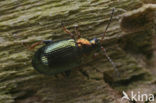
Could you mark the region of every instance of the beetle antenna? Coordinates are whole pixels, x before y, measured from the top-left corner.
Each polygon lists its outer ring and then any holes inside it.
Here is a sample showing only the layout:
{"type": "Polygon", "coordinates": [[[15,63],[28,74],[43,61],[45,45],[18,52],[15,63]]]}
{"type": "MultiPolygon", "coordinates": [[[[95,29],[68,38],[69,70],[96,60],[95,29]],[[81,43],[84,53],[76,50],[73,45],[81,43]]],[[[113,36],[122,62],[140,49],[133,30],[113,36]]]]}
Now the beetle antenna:
{"type": "Polygon", "coordinates": [[[118,70],[116,65],[108,55],[105,48],[102,46],[101,47],[102,51],[103,50],[106,57],[112,65],[114,69],[117,74],[117,76],[120,76],[120,74],[118,70]]]}
{"type": "MultiPolygon", "coordinates": [[[[118,76],[120,75],[118,70],[116,66],[116,65],[108,55],[105,48],[102,46],[101,47],[101,48],[104,52],[105,55],[108,60],[112,65],[114,69],[117,73],[117,77],[118,76]]],[[[115,8],[113,8],[112,11],[110,19],[106,27],[105,31],[102,35],[101,41],[100,41],[102,45],[102,43],[103,41],[108,28],[112,20],[114,14],[115,8]]]]}
{"type": "Polygon", "coordinates": [[[114,14],[115,8],[113,8],[112,11],[111,16],[106,28],[104,33],[102,34],[101,43],[103,42],[105,35],[110,24],[112,20],[114,14]]]}

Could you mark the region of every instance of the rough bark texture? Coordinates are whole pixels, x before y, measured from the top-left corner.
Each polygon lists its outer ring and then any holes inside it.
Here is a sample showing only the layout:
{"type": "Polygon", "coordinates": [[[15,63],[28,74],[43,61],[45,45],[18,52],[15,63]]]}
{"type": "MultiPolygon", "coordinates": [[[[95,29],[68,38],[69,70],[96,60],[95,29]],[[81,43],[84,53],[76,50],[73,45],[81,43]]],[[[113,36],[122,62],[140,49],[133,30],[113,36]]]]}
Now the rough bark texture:
{"type": "MultiPolygon", "coordinates": [[[[155,66],[156,58],[155,60],[156,55],[155,51],[156,45],[156,25],[156,9],[155,0],[4,0],[0,0],[0,103],[119,103],[122,96],[122,92],[123,90],[128,93],[133,90],[135,92],[141,91],[143,93],[152,93],[156,95],[156,79],[155,81],[156,73],[155,66]],[[58,77],[42,75],[35,71],[31,65],[31,58],[35,51],[29,51],[21,44],[30,45],[36,41],[50,39],[55,40],[67,38],[70,36],[65,34],[62,29],[60,24],[62,20],[72,32],[74,29],[74,25],[79,25],[79,30],[84,38],[100,37],[104,30],[107,24],[113,7],[116,8],[115,14],[112,21],[103,44],[107,49],[108,54],[115,62],[120,72],[120,77],[116,76],[111,64],[107,60],[105,56],[102,56],[96,60],[81,67],[89,75],[89,79],[78,71],[79,69],[74,68],[70,77],[66,77],[59,75],[58,77]],[[146,3],[153,3],[153,5],[143,5],[146,3]]],[[[129,103],[126,100],[122,103],[129,103]]]]}

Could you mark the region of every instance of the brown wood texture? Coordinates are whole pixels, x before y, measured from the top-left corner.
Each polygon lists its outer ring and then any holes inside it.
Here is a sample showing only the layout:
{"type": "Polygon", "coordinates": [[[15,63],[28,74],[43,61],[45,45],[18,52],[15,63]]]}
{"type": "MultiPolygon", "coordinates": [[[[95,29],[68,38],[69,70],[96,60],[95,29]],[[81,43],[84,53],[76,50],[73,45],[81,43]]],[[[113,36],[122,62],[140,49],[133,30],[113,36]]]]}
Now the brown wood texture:
{"type": "MultiPolygon", "coordinates": [[[[156,7],[155,0],[77,0],[0,0],[0,103],[121,103],[122,92],[123,90],[128,93],[131,91],[141,91],[145,93],[152,93],[156,95],[156,64],[155,66],[156,58],[156,45],[155,47],[156,41],[156,7]],[[64,33],[61,27],[61,22],[64,22],[67,28],[73,32],[75,25],[79,25],[79,31],[81,32],[82,36],[89,39],[95,37],[99,38],[104,31],[110,17],[112,8],[115,8],[115,13],[105,38],[103,45],[107,50],[108,54],[117,65],[120,73],[120,77],[116,76],[112,66],[108,61],[104,55],[94,61],[80,67],[82,69],[89,75],[89,79],[76,68],[73,68],[70,77],[66,77],[60,74],[57,78],[54,76],[46,76],[41,74],[34,70],[31,64],[31,59],[37,48],[33,51],[29,51],[26,47],[40,40],[60,40],[66,38],[70,38],[68,34],[64,33]]],[[[126,99],[123,103],[129,103],[126,99]]]]}

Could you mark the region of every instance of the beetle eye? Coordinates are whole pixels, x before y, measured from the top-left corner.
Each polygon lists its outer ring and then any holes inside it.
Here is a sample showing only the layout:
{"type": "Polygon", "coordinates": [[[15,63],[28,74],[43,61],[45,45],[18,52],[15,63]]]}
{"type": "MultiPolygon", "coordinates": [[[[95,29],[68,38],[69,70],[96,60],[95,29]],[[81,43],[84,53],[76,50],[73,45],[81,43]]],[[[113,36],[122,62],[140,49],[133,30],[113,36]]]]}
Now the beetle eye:
{"type": "Polygon", "coordinates": [[[89,42],[92,44],[96,44],[98,41],[98,39],[96,38],[93,39],[89,42]]]}
{"type": "Polygon", "coordinates": [[[91,40],[91,42],[90,40],[91,44],[95,44],[96,43],[95,40],[91,40]]]}

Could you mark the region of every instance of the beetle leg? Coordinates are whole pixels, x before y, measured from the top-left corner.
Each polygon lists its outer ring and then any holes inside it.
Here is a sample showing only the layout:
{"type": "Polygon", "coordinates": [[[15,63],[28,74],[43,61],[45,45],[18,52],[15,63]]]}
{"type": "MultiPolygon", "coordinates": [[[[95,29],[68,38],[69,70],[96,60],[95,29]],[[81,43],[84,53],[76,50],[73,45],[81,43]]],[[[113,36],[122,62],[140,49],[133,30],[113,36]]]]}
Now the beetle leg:
{"type": "Polygon", "coordinates": [[[64,25],[62,22],[61,24],[65,32],[71,36],[71,38],[75,40],[75,38],[74,34],[69,31],[64,25]]]}
{"type": "Polygon", "coordinates": [[[102,46],[101,47],[102,51],[103,50],[106,57],[112,65],[114,69],[117,74],[117,76],[120,76],[119,72],[116,66],[116,65],[108,55],[105,48],[102,46]]]}
{"type": "Polygon", "coordinates": [[[25,48],[29,50],[29,46],[27,45],[23,42],[21,42],[21,45],[25,47],[25,48]]]}
{"type": "Polygon", "coordinates": [[[75,32],[77,36],[78,39],[82,38],[81,37],[81,35],[79,31],[78,30],[78,26],[76,24],[75,28],[75,32]]]}
{"type": "Polygon", "coordinates": [[[69,77],[71,73],[71,70],[67,70],[67,71],[60,73],[65,77],[69,77]]]}
{"type": "Polygon", "coordinates": [[[69,77],[71,73],[71,70],[66,71],[64,72],[67,77],[69,77]]]}
{"type": "Polygon", "coordinates": [[[89,75],[88,74],[85,70],[81,69],[80,68],[80,73],[82,73],[85,77],[86,75],[87,79],[89,79],[89,75]]]}
{"type": "Polygon", "coordinates": [[[97,58],[95,57],[99,56],[99,53],[94,53],[93,56],[93,58],[97,58]]]}
{"type": "Polygon", "coordinates": [[[53,75],[56,77],[54,78],[58,78],[58,74],[53,75]]]}
{"type": "Polygon", "coordinates": [[[40,42],[37,42],[31,45],[31,46],[27,49],[32,50],[37,46],[43,43],[43,41],[38,41],[40,42]]]}
{"type": "Polygon", "coordinates": [[[40,41],[35,43],[31,45],[31,46],[27,49],[32,50],[37,46],[43,43],[48,44],[54,42],[51,40],[42,40],[40,41]]]}

